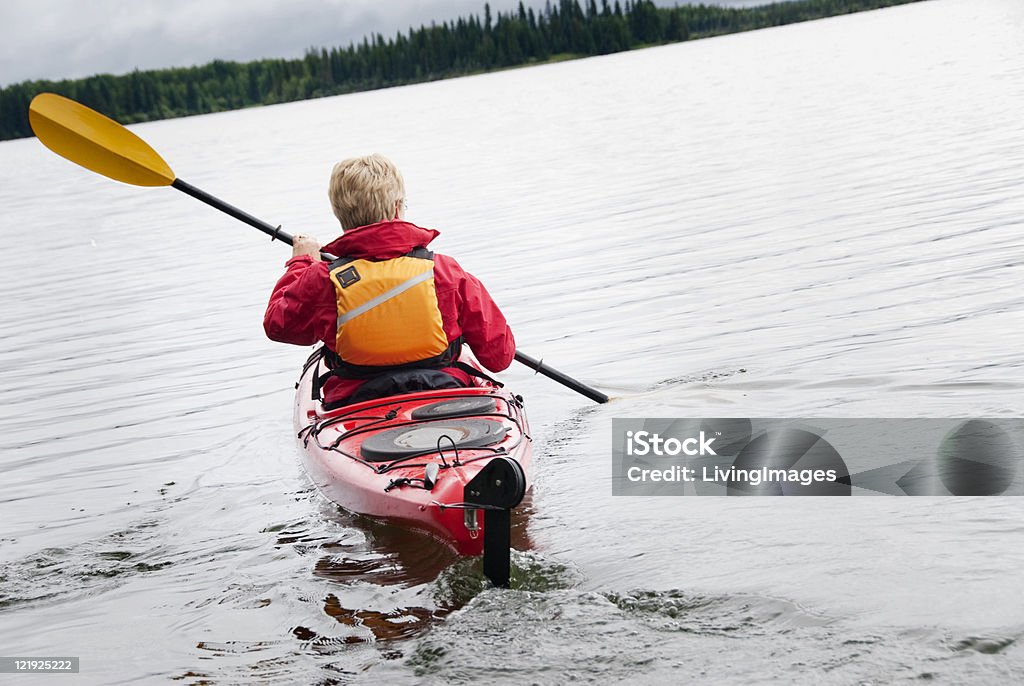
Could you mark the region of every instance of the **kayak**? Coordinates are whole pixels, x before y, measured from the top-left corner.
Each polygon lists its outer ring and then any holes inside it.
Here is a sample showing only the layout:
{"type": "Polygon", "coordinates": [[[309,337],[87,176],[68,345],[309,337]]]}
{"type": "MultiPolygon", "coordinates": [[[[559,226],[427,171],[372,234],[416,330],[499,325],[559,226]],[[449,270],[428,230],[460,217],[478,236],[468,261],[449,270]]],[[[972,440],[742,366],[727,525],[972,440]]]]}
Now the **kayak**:
{"type": "Polygon", "coordinates": [[[324,496],[349,511],[426,532],[452,546],[461,555],[474,556],[483,554],[485,521],[491,512],[494,526],[501,521],[531,485],[532,443],[522,398],[485,380],[475,387],[412,392],[358,403],[327,411],[313,394],[314,380],[326,371],[316,352],[304,367],[297,387],[294,410],[294,426],[304,469],[324,496]],[[481,489],[477,487],[487,477],[506,499],[500,508],[481,500],[481,489]]]}

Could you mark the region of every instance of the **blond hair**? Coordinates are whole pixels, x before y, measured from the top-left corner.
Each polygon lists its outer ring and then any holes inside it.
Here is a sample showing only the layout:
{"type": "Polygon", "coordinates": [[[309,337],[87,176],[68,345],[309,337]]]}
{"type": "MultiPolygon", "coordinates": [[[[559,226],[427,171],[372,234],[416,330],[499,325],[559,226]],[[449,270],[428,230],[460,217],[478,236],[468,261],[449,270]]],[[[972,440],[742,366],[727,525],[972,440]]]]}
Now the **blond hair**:
{"type": "Polygon", "coordinates": [[[331,175],[328,192],[334,214],[339,220],[343,230],[394,219],[401,215],[398,211],[405,197],[405,190],[403,177],[395,165],[380,153],[366,156],[347,159],[335,165],[331,175]]]}

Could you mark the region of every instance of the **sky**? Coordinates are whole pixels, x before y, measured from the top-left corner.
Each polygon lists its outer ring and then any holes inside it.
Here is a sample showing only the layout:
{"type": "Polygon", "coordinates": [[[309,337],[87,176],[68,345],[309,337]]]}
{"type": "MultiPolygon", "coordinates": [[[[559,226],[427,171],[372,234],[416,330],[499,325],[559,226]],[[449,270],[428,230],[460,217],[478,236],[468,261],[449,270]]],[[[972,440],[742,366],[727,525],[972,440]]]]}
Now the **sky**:
{"type": "MultiPolygon", "coordinates": [[[[0,0],[0,87],[27,80],[78,78],[100,73],[124,74],[133,70],[205,64],[215,59],[243,61],[269,57],[300,58],[308,48],[341,46],[360,41],[364,35],[380,32],[389,38],[412,27],[483,12],[484,0],[230,0],[0,0]]],[[[708,4],[743,6],[762,4],[770,0],[703,0],[708,4]]],[[[490,0],[493,12],[514,10],[519,0],[490,0]]],[[[655,0],[661,7],[687,3],[683,0],[655,0]]],[[[523,0],[526,7],[543,8],[544,0],[523,0]]]]}

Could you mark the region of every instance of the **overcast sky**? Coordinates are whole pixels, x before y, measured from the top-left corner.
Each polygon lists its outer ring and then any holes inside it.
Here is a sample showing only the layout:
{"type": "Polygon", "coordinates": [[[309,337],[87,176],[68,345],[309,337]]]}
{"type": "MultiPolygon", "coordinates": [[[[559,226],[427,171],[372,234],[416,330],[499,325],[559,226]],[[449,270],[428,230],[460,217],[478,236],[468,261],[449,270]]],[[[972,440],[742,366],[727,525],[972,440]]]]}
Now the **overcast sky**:
{"type": "MultiPolygon", "coordinates": [[[[483,12],[484,0],[174,0],[0,0],[0,87],[26,80],[74,78],[100,73],[125,73],[132,70],[203,64],[215,59],[247,60],[265,57],[301,57],[308,47],[345,46],[377,31],[389,37],[433,20],[442,21],[483,12]]],[[[518,0],[491,0],[492,11],[509,11],[518,6],[518,0]]],[[[715,4],[739,6],[762,4],[769,0],[711,0],[715,4]]],[[[542,8],[545,0],[524,0],[524,5],[542,8]]],[[[677,0],[656,0],[656,5],[673,6],[677,0]]]]}

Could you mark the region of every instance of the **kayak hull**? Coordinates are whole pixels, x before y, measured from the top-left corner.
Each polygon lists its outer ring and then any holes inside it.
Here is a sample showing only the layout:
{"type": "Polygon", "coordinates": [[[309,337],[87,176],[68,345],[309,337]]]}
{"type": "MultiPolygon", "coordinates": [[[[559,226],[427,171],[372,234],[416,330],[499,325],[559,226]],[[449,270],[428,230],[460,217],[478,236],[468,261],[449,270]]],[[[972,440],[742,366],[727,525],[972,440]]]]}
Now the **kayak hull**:
{"type": "Polygon", "coordinates": [[[521,398],[495,386],[423,391],[358,403],[334,410],[324,410],[321,402],[313,398],[313,379],[322,372],[319,362],[307,366],[297,387],[294,411],[294,424],[303,467],[323,495],[346,510],[425,532],[451,545],[460,555],[474,556],[482,554],[486,511],[466,505],[465,487],[490,461],[499,456],[514,459],[522,468],[527,490],[532,484],[532,442],[521,398]],[[433,479],[426,478],[429,464],[437,471],[433,479]]]}

